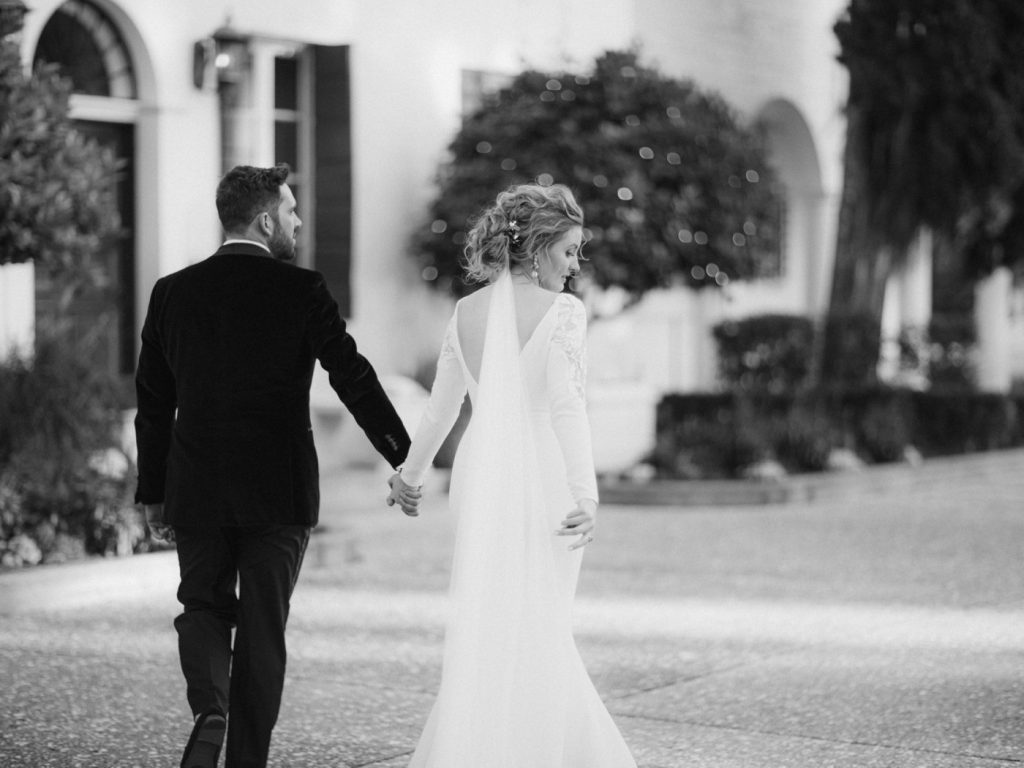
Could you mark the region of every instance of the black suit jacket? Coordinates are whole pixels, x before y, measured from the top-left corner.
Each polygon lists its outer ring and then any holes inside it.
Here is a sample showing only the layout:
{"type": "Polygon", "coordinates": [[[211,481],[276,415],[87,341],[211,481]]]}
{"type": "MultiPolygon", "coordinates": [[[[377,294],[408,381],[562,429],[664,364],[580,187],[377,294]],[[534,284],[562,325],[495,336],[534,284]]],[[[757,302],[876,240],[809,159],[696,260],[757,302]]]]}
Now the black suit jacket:
{"type": "Polygon", "coordinates": [[[320,273],[277,261],[255,245],[227,244],[206,260],[156,281],[144,325],[136,382],[138,405],[136,425],[139,479],[135,502],[150,504],[163,502],[166,522],[182,526],[222,526],[264,524],[315,525],[319,507],[319,477],[309,413],[309,392],[316,359],[329,374],[331,385],[379,453],[394,467],[404,461],[411,440],[369,362],[359,354],[320,273]]]}

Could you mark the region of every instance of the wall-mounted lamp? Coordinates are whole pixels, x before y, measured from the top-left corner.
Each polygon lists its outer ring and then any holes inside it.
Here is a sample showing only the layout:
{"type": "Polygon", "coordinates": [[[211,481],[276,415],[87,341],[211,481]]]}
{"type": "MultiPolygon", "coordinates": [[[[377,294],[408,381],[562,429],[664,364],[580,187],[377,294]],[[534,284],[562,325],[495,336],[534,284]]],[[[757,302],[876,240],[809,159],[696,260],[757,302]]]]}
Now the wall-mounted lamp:
{"type": "Polygon", "coordinates": [[[211,70],[215,73],[217,86],[227,83],[239,83],[247,77],[251,63],[251,36],[241,33],[232,27],[228,21],[210,36],[196,42],[193,48],[193,82],[196,88],[202,90],[206,85],[211,70]]]}
{"type": "Polygon", "coordinates": [[[0,0],[0,40],[8,35],[18,33],[23,29],[24,17],[28,10],[26,6],[22,0],[0,0]]]}
{"type": "Polygon", "coordinates": [[[250,49],[251,37],[240,33],[226,24],[213,33],[213,40],[215,44],[215,53],[214,64],[219,82],[237,82],[247,76],[251,63],[250,49]]]}

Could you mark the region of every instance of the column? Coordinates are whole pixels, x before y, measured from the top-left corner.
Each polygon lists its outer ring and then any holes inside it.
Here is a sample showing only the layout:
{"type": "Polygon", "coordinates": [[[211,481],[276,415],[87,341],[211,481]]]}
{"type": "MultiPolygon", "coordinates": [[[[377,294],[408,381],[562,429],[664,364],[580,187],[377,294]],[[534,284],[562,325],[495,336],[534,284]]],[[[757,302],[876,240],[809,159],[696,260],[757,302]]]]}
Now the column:
{"type": "Polygon", "coordinates": [[[1012,286],[1012,273],[1008,268],[1000,267],[989,276],[978,283],[975,290],[975,317],[977,332],[976,375],[978,389],[983,392],[1008,393],[1011,386],[1010,301],[1012,286]]]}

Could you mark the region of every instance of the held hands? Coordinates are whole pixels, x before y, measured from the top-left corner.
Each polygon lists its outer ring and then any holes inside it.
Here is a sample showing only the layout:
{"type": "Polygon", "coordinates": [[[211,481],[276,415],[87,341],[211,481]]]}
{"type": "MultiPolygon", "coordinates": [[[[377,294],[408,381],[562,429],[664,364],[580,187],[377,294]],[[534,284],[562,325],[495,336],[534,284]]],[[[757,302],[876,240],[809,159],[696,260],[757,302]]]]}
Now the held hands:
{"type": "Polygon", "coordinates": [[[165,523],[164,516],[164,506],[162,502],[158,504],[148,504],[144,505],[144,509],[146,522],[153,540],[160,543],[173,543],[175,540],[174,530],[172,526],[165,523]]]}
{"type": "Polygon", "coordinates": [[[416,487],[406,484],[399,473],[395,473],[387,480],[391,490],[386,502],[389,507],[398,503],[405,515],[412,517],[419,515],[418,506],[422,495],[420,487],[416,487]]]}
{"type": "Polygon", "coordinates": [[[579,535],[579,539],[567,548],[571,551],[583,547],[593,541],[596,519],[596,502],[589,499],[581,499],[574,510],[562,521],[559,528],[555,533],[560,536],[570,536],[579,535]]]}

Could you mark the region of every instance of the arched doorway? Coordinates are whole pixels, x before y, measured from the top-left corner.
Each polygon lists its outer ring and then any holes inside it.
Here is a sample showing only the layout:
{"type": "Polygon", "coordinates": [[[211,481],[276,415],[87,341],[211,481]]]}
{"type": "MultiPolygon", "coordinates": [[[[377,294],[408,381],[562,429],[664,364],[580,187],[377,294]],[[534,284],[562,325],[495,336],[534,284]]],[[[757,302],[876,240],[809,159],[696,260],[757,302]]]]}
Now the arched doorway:
{"type": "MultiPolygon", "coordinates": [[[[112,150],[122,163],[116,190],[123,234],[104,248],[98,281],[104,289],[77,302],[72,319],[76,333],[98,337],[97,364],[111,372],[126,375],[134,371],[136,314],[135,305],[136,267],[135,238],[135,124],[132,111],[121,108],[100,119],[75,119],[75,126],[79,132],[112,150]]],[[[33,65],[45,62],[59,65],[62,74],[71,80],[74,94],[121,104],[132,102],[139,97],[132,57],[123,37],[110,17],[97,5],[87,0],[67,0],[48,19],[38,40],[33,58],[33,65]]],[[[56,298],[56,287],[51,279],[36,273],[36,319],[52,314],[56,298]]]]}
{"type": "Polygon", "coordinates": [[[785,200],[785,219],[783,226],[786,233],[783,258],[789,277],[800,285],[798,293],[801,306],[815,313],[821,310],[826,299],[825,283],[830,267],[825,255],[827,251],[823,241],[823,214],[825,198],[820,164],[813,134],[799,109],[787,99],[774,99],[765,104],[758,114],[758,122],[765,132],[772,163],[784,188],[785,200]]]}

